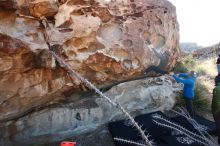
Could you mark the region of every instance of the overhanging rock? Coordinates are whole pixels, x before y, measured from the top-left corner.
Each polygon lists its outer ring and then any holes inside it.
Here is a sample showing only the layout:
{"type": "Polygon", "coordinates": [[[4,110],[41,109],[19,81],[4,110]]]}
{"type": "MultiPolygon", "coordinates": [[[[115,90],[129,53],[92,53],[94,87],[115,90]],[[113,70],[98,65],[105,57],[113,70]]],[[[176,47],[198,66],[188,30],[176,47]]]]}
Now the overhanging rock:
{"type": "MultiPolygon", "coordinates": [[[[92,131],[111,120],[117,119],[124,118],[124,117],[120,111],[106,102],[106,100],[95,95],[82,95],[77,97],[82,100],[76,100],[77,96],[76,95],[69,98],[66,104],[56,105],[52,107],[37,111],[14,122],[9,122],[1,128],[3,136],[2,143],[9,145],[13,145],[14,143],[22,145],[32,145],[37,143],[40,144],[54,141],[58,141],[68,137],[80,135],[84,133],[92,131]],[[6,139],[10,136],[10,140],[6,139]]],[[[159,110],[163,111],[171,109],[174,105],[175,101],[176,92],[182,88],[177,84],[172,83],[169,78],[165,76],[166,77],[159,77],[127,82],[118,85],[114,87],[110,90],[105,93],[108,96],[114,101],[116,101],[122,105],[125,109],[134,115],[151,112],[159,110]]]]}

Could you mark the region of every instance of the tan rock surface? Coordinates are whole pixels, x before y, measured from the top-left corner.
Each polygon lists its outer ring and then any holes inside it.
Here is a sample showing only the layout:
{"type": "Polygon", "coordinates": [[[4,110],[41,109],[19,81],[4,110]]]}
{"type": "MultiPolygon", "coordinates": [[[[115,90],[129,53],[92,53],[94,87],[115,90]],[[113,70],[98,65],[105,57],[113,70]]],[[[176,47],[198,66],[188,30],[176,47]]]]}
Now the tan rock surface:
{"type": "MultiPolygon", "coordinates": [[[[81,94],[70,97],[65,103],[53,105],[52,107],[40,110],[21,118],[15,122],[9,122],[0,128],[1,133],[4,138],[0,139],[0,143],[7,145],[21,145],[28,146],[38,144],[38,145],[50,142],[57,141],[70,137],[77,136],[94,130],[110,121],[123,118],[122,112],[118,110],[103,99],[94,94],[90,94],[86,96],[81,94]],[[6,140],[10,136],[10,142],[6,140]]],[[[159,110],[163,111],[168,110],[174,106],[176,93],[181,89],[180,85],[172,82],[169,78],[169,76],[163,76],[161,77],[144,79],[140,80],[132,81],[120,84],[107,91],[106,95],[114,101],[117,101],[121,105],[134,116],[138,114],[142,114],[152,112],[159,110]]]]}
{"type": "Polygon", "coordinates": [[[67,73],[59,66],[47,51],[48,49],[44,39],[43,30],[43,26],[38,22],[39,17],[49,17],[49,26],[47,30],[52,47],[71,67],[90,80],[99,87],[107,85],[119,80],[133,78],[140,74],[143,69],[153,66],[159,66],[167,71],[174,65],[179,54],[178,45],[179,41],[178,26],[176,18],[175,8],[172,4],[165,0],[122,0],[118,1],[98,0],[62,0],[58,1],[40,0],[12,0],[8,1],[0,0],[0,6],[6,9],[0,9],[0,112],[0,121],[5,121],[18,118],[25,115],[39,107],[56,102],[76,92],[88,90],[80,81],[73,77],[69,77],[67,73]],[[155,48],[149,47],[149,43],[155,48]],[[13,7],[6,7],[10,5],[13,7]],[[22,16],[27,15],[27,17],[22,16]]]}
{"type": "Polygon", "coordinates": [[[55,15],[57,13],[58,9],[58,8],[57,4],[55,0],[36,0],[34,1],[29,3],[29,8],[30,14],[36,17],[41,18],[43,16],[47,17],[51,17],[55,15]]]}

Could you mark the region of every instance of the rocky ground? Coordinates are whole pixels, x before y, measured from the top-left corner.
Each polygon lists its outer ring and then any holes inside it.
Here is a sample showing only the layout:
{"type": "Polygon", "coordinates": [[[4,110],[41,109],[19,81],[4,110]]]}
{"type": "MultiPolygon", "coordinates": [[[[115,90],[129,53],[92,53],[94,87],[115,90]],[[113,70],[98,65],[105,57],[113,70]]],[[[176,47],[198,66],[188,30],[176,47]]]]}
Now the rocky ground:
{"type": "Polygon", "coordinates": [[[76,142],[76,145],[79,146],[114,146],[114,145],[111,134],[110,133],[107,126],[102,126],[96,130],[92,132],[81,135],[82,136],[68,138],[59,142],[49,143],[40,146],[58,146],[63,141],[67,141],[76,142]]]}

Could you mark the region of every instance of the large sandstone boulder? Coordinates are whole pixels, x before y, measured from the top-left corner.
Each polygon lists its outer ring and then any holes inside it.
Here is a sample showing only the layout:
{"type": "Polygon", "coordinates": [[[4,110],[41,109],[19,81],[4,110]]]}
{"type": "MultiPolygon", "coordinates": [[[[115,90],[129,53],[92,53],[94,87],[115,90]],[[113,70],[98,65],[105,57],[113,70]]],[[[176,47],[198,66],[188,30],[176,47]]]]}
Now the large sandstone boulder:
{"type": "Polygon", "coordinates": [[[86,89],[80,81],[73,77],[69,77],[65,71],[58,65],[48,52],[48,48],[43,37],[43,28],[38,19],[43,16],[50,17],[50,23],[50,27],[47,31],[49,35],[49,39],[58,54],[62,56],[71,67],[98,86],[104,86],[120,79],[128,79],[137,76],[142,70],[151,66],[157,66],[161,64],[164,69],[168,70],[175,62],[178,55],[178,42],[179,38],[178,31],[178,24],[176,20],[175,7],[170,3],[166,1],[156,0],[151,0],[145,1],[141,0],[131,1],[126,0],[120,1],[98,1],[74,0],[62,1],[59,4],[54,1],[44,0],[34,0],[26,1],[18,0],[16,1],[0,1],[1,5],[4,6],[8,3],[13,3],[18,10],[16,12],[3,9],[0,12],[0,74],[0,121],[16,118],[36,107],[66,96],[62,94],[71,90],[71,92],[81,91],[86,89]],[[26,15],[33,15],[36,19],[30,17],[23,17],[26,15]],[[161,58],[167,54],[167,58],[165,61],[161,58]],[[153,50],[149,45],[154,46],[153,50]],[[54,21],[51,20],[53,16],[54,21]]]}
{"type": "MultiPolygon", "coordinates": [[[[49,142],[58,141],[69,137],[76,136],[92,131],[96,129],[109,121],[122,118],[125,118],[121,111],[109,104],[105,99],[93,94],[79,94],[69,98],[64,102],[45,108],[23,117],[16,121],[12,121],[0,126],[2,137],[0,141],[3,145],[28,145],[26,146],[45,144],[49,142]]],[[[172,82],[169,76],[164,76],[162,77],[150,78],[123,83],[116,86],[104,93],[114,101],[116,101],[121,104],[124,108],[134,116],[141,113],[153,112],[159,110],[163,111],[171,109],[175,102],[176,91],[181,89],[180,85],[172,82]]]]}
{"type": "MultiPolygon", "coordinates": [[[[0,104],[0,123],[12,120],[16,120],[44,107],[58,103],[73,94],[89,90],[82,82],[76,78],[69,75],[55,60],[48,52],[48,47],[45,41],[44,33],[44,28],[39,20],[46,16],[49,23],[46,30],[49,37],[51,48],[60,56],[75,70],[101,88],[122,80],[127,80],[139,76],[143,70],[151,66],[156,66],[162,69],[167,70],[171,69],[175,63],[179,55],[178,42],[179,44],[178,24],[176,18],[175,7],[169,2],[165,0],[62,0],[58,1],[54,0],[0,0],[0,104]]],[[[74,97],[78,100],[82,99],[74,97]]]]}

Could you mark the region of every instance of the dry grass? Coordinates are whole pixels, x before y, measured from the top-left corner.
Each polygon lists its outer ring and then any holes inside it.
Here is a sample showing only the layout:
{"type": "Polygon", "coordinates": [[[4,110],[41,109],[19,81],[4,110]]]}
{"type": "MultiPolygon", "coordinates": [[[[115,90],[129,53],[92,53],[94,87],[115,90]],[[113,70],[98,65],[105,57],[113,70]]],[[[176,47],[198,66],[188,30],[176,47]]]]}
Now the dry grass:
{"type": "Polygon", "coordinates": [[[195,69],[199,74],[201,71],[204,71],[206,75],[207,75],[212,78],[213,78],[215,77],[217,73],[216,60],[215,58],[205,58],[207,59],[198,60],[194,61],[196,62],[195,69]]]}
{"type": "Polygon", "coordinates": [[[195,69],[199,74],[202,71],[206,73],[204,74],[199,75],[198,79],[197,79],[201,84],[205,85],[211,95],[212,93],[212,91],[214,87],[214,79],[217,74],[216,59],[217,58],[206,58],[202,60],[196,60],[196,64],[197,64],[195,68],[195,69]]]}
{"type": "Polygon", "coordinates": [[[176,68],[181,70],[178,70],[175,72],[180,72],[186,68],[188,72],[189,71],[193,70],[197,72],[198,75],[197,80],[197,85],[195,89],[196,95],[195,95],[198,100],[198,103],[194,102],[195,106],[198,106],[198,111],[200,111],[199,113],[202,111],[202,113],[207,112],[207,114],[211,114],[210,109],[211,109],[211,105],[210,105],[212,98],[212,93],[214,86],[214,79],[217,74],[216,59],[215,57],[208,57],[200,59],[196,59],[191,56],[193,55],[188,55],[183,58],[180,64],[181,65],[176,68]],[[201,109],[205,109],[206,110],[199,110],[201,109]]]}
{"type": "MultiPolygon", "coordinates": [[[[198,82],[205,86],[208,91],[208,94],[206,95],[206,99],[210,101],[209,102],[211,105],[212,97],[212,93],[215,85],[214,80],[214,79],[217,74],[216,58],[214,57],[207,57],[209,58],[200,59],[196,60],[196,65],[197,63],[195,70],[198,72],[202,71],[201,70],[205,71],[205,74],[201,75],[198,76],[197,81],[198,82]]],[[[208,109],[205,113],[203,111],[203,116],[208,119],[213,121],[213,117],[211,111],[211,106],[210,104],[208,107],[209,111],[208,109]]]]}
{"type": "Polygon", "coordinates": [[[214,87],[214,79],[217,74],[216,59],[215,57],[208,57],[200,59],[196,59],[191,56],[193,55],[189,55],[182,58],[180,65],[176,68],[178,69],[177,72],[182,72],[184,69],[184,67],[186,71],[190,71],[192,70],[196,71],[198,75],[197,82],[198,82],[206,86],[210,94],[212,91],[214,87]]]}

